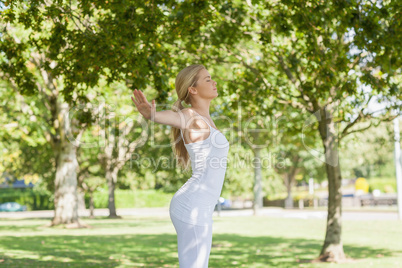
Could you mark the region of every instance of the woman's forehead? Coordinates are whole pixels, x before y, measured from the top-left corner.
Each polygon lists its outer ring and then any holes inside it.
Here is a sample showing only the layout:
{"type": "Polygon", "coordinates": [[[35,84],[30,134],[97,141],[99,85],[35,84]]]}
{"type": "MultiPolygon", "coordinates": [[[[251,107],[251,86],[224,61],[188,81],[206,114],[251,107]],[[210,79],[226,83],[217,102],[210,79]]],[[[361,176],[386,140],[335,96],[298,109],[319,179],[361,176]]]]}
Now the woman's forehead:
{"type": "Polygon", "coordinates": [[[209,72],[205,69],[203,69],[203,71],[202,69],[200,73],[201,75],[202,80],[203,79],[208,76],[210,76],[209,72]]]}

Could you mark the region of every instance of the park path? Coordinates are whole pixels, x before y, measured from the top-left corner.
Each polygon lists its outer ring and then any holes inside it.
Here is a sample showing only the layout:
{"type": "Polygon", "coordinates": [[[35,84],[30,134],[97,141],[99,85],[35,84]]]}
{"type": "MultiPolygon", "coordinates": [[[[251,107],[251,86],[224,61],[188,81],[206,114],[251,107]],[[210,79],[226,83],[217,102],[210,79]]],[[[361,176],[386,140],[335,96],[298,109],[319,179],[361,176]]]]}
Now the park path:
{"type": "MultiPolygon", "coordinates": [[[[263,207],[256,216],[280,217],[285,218],[314,219],[326,219],[327,215],[327,212],[323,210],[289,209],[285,209],[277,207],[263,207]]],[[[344,220],[398,220],[398,214],[394,211],[343,211],[342,216],[344,220]]],[[[157,208],[139,208],[117,209],[117,215],[122,216],[151,217],[157,216],[160,217],[169,217],[169,207],[159,207],[157,208]]],[[[9,212],[0,212],[0,220],[3,218],[51,218],[55,215],[53,210],[43,210],[39,211],[9,212]]],[[[232,209],[228,210],[226,209],[219,212],[214,210],[213,218],[221,217],[252,216],[253,214],[253,209],[232,209]]],[[[96,216],[108,216],[109,212],[108,209],[95,209],[94,214],[96,216]]],[[[79,217],[85,217],[89,216],[89,210],[79,210],[79,217]]]]}

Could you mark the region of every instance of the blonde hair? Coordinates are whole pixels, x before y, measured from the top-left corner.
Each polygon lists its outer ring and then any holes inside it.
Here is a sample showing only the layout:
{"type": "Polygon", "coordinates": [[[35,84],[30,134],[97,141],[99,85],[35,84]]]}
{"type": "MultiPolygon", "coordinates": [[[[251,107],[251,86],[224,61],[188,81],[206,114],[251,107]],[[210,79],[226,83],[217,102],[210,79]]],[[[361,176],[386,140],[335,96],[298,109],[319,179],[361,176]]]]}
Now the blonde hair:
{"type": "MultiPolygon", "coordinates": [[[[175,87],[178,99],[173,105],[172,110],[178,112],[185,108],[182,104],[183,101],[190,106],[191,103],[191,97],[188,88],[192,86],[197,86],[197,82],[199,78],[199,73],[202,69],[206,69],[204,65],[199,64],[195,64],[186,67],[180,71],[176,77],[175,82],[175,87]]],[[[173,151],[178,161],[179,166],[185,170],[183,171],[189,171],[189,155],[185,146],[184,141],[180,134],[180,129],[172,127],[171,132],[171,136],[173,140],[173,151]]]]}

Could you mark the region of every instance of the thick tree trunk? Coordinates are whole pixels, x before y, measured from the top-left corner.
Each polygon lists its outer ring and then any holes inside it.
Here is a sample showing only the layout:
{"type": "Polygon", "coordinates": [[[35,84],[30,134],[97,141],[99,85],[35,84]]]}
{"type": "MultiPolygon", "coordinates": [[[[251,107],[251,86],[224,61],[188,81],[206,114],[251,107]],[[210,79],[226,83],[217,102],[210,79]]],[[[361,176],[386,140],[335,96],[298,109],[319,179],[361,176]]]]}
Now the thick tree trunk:
{"type": "Polygon", "coordinates": [[[89,227],[80,221],[78,215],[77,175],[78,163],[76,153],[76,147],[67,139],[67,134],[71,129],[71,125],[67,115],[69,106],[65,103],[58,104],[58,126],[57,128],[60,139],[58,144],[55,144],[56,166],[55,191],[54,196],[54,204],[55,210],[54,217],[51,222],[51,226],[62,224],[67,224],[67,228],[74,228],[89,227]]]}
{"type": "Polygon", "coordinates": [[[328,179],[328,191],[329,195],[328,200],[328,206],[327,225],[325,239],[319,258],[321,261],[336,262],[342,261],[346,258],[344,252],[341,236],[342,232],[342,207],[341,178],[341,174],[338,151],[338,143],[339,139],[335,130],[335,124],[332,119],[332,115],[329,111],[321,110],[321,121],[319,118],[319,128],[325,151],[325,162],[328,179]]]}
{"type": "Polygon", "coordinates": [[[55,208],[55,215],[52,221],[52,225],[78,223],[78,202],[76,173],[77,163],[75,151],[75,147],[71,143],[66,143],[61,146],[61,150],[58,155],[55,185],[55,196],[54,200],[55,208]]]}
{"type": "Polygon", "coordinates": [[[262,183],[262,176],[260,153],[261,149],[259,148],[254,148],[254,188],[253,190],[254,194],[253,211],[254,215],[256,215],[258,210],[263,207],[262,183]]]}
{"type": "Polygon", "coordinates": [[[109,171],[111,170],[107,170],[106,175],[106,177],[108,185],[108,195],[109,193],[108,201],[109,217],[114,218],[121,218],[117,215],[116,211],[115,202],[115,186],[117,182],[117,173],[119,173],[115,170],[109,171]]]}
{"type": "Polygon", "coordinates": [[[56,157],[56,172],[54,200],[55,211],[55,215],[52,221],[52,225],[65,224],[74,224],[78,223],[78,207],[77,184],[77,171],[78,165],[76,155],[76,148],[66,137],[66,133],[70,128],[70,123],[65,114],[68,112],[68,105],[64,104],[58,105],[58,121],[59,127],[57,128],[60,137],[59,144],[57,144],[55,153],[56,157]]]}
{"type": "Polygon", "coordinates": [[[328,206],[327,227],[325,239],[320,255],[320,259],[326,261],[340,261],[346,258],[343,250],[343,246],[341,237],[342,231],[342,208],[341,177],[339,165],[335,167],[328,164],[326,164],[326,169],[328,176],[328,185],[329,191],[328,206]]]}

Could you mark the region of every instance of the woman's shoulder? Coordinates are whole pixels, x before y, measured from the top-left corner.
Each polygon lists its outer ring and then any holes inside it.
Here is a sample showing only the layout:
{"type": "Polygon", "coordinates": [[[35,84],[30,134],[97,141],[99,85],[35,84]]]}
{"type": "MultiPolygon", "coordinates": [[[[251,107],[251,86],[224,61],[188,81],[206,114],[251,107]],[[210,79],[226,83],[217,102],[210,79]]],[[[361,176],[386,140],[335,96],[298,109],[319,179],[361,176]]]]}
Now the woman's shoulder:
{"type": "Polygon", "coordinates": [[[186,108],[179,110],[184,113],[191,114],[195,114],[195,112],[190,108],[186,108]]]}
{"type": "Polygon", "coordinates": [[[203,129],[208,128],[208,126],[202,118],[198,116],[198,114],[190,108],[185,108],[180,111],[185,115],[185,119],[187,123],[186,125],[187,127],[185,128],[198,129],[203,129]]]}
{"type": "Polygon", "coordinates": [[[179,111],[184,114],[187,120],[191,118],[192,118],[197,115],[195,111],[194,111],[190,108],[185,108],[179,111]]]}

